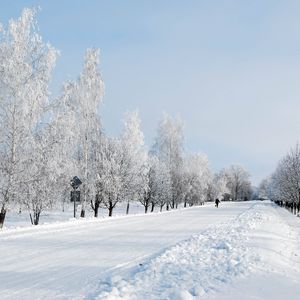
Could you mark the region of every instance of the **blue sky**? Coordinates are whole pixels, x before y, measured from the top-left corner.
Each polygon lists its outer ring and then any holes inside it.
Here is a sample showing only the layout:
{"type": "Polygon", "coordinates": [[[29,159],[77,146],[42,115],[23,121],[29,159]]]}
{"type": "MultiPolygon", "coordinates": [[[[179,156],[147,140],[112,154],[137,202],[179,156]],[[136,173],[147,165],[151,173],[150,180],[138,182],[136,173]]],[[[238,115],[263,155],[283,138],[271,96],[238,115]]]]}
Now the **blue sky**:
{"type": "Polygon", "coordinates": [[[300,126],[300,18],[300,1],[121,1],[76,1],[72,0],[32,1],[12,1],[0,0],[0,22],[5,25],[10,18],[19,16],[23,7],[41,6],[41,11],[37,14],[41,35],[61,52],[53,77],[52,92],[57,95],[64,80],[76,78],[81,69],[84,52],[87,47],[98,47],[101,51],[101,70],[105,84],[105,97],[101,112],[105,132],[116,135],[120,133],[122,116],[126,111],[138,109],[142,120],[142,127],[146,137],[146,142],[150,145],[155,134],[157,124],[163,112],[181,116],[185,123],[185,143],[187,151],[202,151],[207,153],[214,171],[236,162],[243,165],[251,172],[255,184],[274,170],[278,160],[299,140],[300,126]]]}

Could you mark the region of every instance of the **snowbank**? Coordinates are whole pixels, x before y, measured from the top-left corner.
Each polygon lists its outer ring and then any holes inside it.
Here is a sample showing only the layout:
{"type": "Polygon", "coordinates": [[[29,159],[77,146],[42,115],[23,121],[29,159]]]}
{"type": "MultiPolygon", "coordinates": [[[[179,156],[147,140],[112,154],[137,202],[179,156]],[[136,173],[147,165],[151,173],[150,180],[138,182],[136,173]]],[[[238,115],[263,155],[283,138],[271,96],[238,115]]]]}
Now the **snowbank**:
{"type": "Polygon", "coordinates": [[[287,222],[292,216],[269,202],[264,204],[257,203],[232,221],[218,225],[213,226],[200,234],[195,236],[168,249],[163,253],[137,268],[131,270],[121,276],[113,276],[100,283],[97,300],[103,300],[166,299],[175,300],[208,299],[264,299],[281,299],[285,287],[293,288],[294,292],[287,290],[291,299],[298,299],[300,278],[300,261],[297,256],[299,251],[299,232],[287,222]],[[283,290],[271,288],[274,282],[282,283],[283,290]],[[247,290],[247,281],[252,285],[247,290]]]}
{"type": "Polygon", "coordinates": [[[126,280],[119,277],[112,277],[100,286],[100,290],[105,290],[99,294],[98,299],[104,299],[108,300],[113,299],[179,299],[183,300],[193,299],[212,292],[217,292],[223,289],[223,285],[231,281],[235,277],[240,277],[248,274],[251,269],[259,260],[258,255],[249,251],[244,242],[247,238],[249,232],[261,224],[263,218],[260,205],[255,205],[252,209],[248,210],[240,215],[232,222],[214,226],[204,232],[176,245],[150,261],[133,272],[132,277],[126,280]]]}

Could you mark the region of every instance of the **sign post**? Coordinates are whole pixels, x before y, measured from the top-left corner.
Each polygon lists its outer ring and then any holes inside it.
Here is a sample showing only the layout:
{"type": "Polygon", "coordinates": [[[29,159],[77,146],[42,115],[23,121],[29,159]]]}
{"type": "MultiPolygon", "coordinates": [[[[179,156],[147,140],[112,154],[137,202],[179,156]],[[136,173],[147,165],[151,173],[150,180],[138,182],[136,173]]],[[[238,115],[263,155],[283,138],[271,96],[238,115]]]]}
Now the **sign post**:
{"type": "Polygon", "coordinates": [[[76,176],[71,180],[71,186],[73,187],[73,191],[71,191],[71,203],[73,200],[74,204],[74,218],[76,218],[76,202],[80,202],[80,191],[77,191],[78,187],[82,184],[81,180],[76,176]]]}

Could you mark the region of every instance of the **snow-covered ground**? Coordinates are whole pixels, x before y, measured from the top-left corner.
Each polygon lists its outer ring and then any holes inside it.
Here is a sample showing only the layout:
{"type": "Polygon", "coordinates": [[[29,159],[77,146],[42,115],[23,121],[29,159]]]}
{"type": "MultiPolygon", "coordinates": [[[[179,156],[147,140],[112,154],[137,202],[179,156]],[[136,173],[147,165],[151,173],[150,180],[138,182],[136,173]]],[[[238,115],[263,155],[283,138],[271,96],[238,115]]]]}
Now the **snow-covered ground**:
{"type": "MultiPolygon", "coordinates": [[[[47,224],[61,222],[69,220],[73,220],[73,203],[66,203],[64,211],[61,209],[54,209],[50,211],[42,211],[40,218],[40,224],[47,224]]],[[[28,211],[24,210],[21,214],[18,211],[12,210],[7,213],[4,225],[4,229],[13,229],[21,227],[29,226],[31,224],[29,215],[28,211]]],[[[144,213],[144,207],[138,202],[134,202],[130,204],[129,214],[140,214],[144,213]]],[[[115,208],[113,212],[113,216],[122,216],[126,214],[126,210],[127,202],[121,202],[115,208]]],[[[104,208],[99,208],[98,218],[104,218],[108,217],[108,210],[104,208]]],[[[86,208],[86,216],[88,219],[93,217],[94,214],[89,204],[86,208]]],[[[78,210],[76,215],[79,217],[80,215],[80,209],[78,206],[77,210],[78,210]]],[[[159,208],[154,208],[156,212],[159,208]]]]}
{"type": "Polygon", "coordinates": [[[218,210],[211,204],[168,212],[143,215],[124,216],[108,219],[99,219],[77,220],[46,225],[5,230],[0,233],[1,268],[0,273],[0,299],[157,299],[220,299],[224,300],[259,299],[299,299],[300,293],[300,219],[283,209],[265,201],[258,202],[222,203],[218,210]]]}

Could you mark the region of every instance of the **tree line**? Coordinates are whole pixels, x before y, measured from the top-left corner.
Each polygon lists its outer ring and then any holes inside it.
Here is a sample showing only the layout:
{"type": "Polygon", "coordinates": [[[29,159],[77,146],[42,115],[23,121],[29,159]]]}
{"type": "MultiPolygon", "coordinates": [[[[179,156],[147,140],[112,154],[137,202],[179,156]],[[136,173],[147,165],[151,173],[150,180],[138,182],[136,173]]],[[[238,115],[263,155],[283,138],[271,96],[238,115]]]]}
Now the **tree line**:
{"type": "Polygon", "coordinates": [[[300,213],[300,148],[298,142],[295,147],[291,148],[285,156],[279,161],[276,169],[271,176],[268,177],[263,180],[260,185],[260,194],[261,196],[272,200],[279,205],[285,207],[295,214],[300,213]]]}
{"type": "Polygon", "coordinates": [[[51,45],[44,42],[37,29],[36,10],[25,8],[18,19],[13,20],[5,27],[0,24],[0,193],[0,228],[2,228],[8,208],[28,209],[32,224],[37,225],[42,211],[61,205],[70,200],[70,181],[76,174],[81,180],[81,216],[84,217],[87,206],[91,206],[97,218],[99,208],[106,208],[110,217],[118,203],[126,201],[128,214],[131,201],[138,201],[144,206],[145,212],[153,211],[155,207],[175,210],[181,203],[185,206],[197,205],[216,198],[227,200],[249,200],[252,194],[249,173],[241,166],[233,165],[217,173],[211,171],[207,156],[201,153],[187,154],[184,150],[183,121],[165,114],[158,125],[156,136],[152,146],[147,150],[137,111],[125,114],[122,134],[116,138],[105,134],[101,121],[100,114],[104,93],[104,85],[99,68],[99,50],[91,48],[86,50],[82,71],[77,78],[64,83],[59,97],[52,97],[48,87],[59,52],[51,45]]]}

